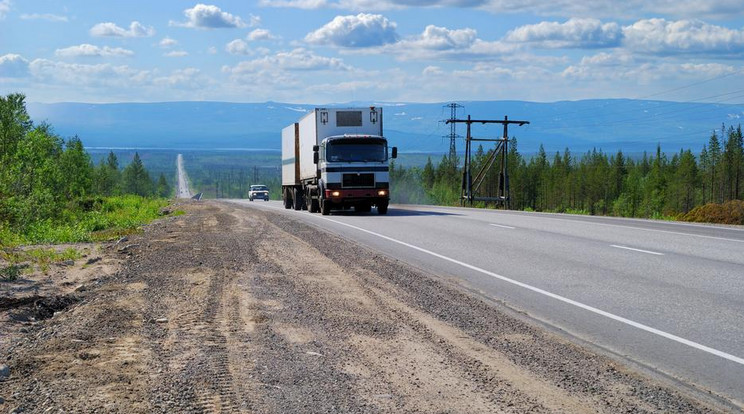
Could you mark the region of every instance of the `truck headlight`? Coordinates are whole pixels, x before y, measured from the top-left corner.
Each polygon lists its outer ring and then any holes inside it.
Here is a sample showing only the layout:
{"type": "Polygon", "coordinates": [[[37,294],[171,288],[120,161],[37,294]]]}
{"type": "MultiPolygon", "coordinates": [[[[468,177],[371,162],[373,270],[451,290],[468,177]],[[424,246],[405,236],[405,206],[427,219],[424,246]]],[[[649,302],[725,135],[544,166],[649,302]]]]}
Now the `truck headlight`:
{"type": "Polygon", "coordinates": [[[333,191],[331,194],[332,197],[339,197],[341,195],[340,191],[333,191]]]}
{"type": "Polygon", "coordinates": [[[379,190],[378,192],[378,196],[383,196],[387,195],[387,191],[385,190],[379,190]]]}

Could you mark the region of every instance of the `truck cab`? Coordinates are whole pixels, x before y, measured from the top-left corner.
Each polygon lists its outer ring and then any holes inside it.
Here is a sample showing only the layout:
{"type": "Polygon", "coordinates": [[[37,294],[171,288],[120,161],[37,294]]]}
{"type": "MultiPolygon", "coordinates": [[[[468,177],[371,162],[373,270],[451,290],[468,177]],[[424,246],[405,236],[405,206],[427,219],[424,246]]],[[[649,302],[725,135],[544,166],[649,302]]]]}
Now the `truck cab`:
{"type": "Polygon", "coordinates": [[[322,199],[320,203],[322,212],[335,208],[347,209],[353,207],[356,212],[369,212],[374,205],[380,214],[386,214],[389,201],[389,183],[388,150],[387,140],[383,136],[346,134],[338,136],[333,136],[323,139],[318,149],[318,166],[320,173],[320,195],[322,199]]]}

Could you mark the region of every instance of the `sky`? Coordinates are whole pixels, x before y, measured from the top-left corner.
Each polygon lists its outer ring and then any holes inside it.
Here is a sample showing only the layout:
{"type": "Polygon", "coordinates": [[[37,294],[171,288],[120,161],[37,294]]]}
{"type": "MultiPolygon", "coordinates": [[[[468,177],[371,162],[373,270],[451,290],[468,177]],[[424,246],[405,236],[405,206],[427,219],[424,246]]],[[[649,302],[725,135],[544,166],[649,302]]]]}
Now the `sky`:
{"type": "Polygon", "coordinates": [[[724,103],[744,103],[744,7],[741,0],[316,0],[188,1],[0,0],[0,95],[21,91],[29,102],[88,102],[92,103],[190,101],[322,103],[363,102],[427,102],[517,100],[544,102],[587,99],[621,98],[724,103]]]}

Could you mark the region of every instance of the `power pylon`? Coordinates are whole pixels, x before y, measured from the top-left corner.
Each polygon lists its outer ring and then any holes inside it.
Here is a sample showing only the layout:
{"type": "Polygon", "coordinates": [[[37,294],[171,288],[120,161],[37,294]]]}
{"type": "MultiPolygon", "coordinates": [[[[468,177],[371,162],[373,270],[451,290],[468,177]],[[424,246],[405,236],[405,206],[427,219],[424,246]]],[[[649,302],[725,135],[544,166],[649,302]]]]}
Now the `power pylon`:
{"type": "MultiPolygon", "coordinates": [[[[456,123],[452,122],[450,123],[451,129],[449,135],[444,137],[450,139],[449,158],[454,165],[457,165],[456,139],[462,137],[457,134],[456,129],[456,123]]],[[[450,109],[450,115],[449,121],[457,120],[457,108],[463,108],[463,106],[454,102],[443,106],[450,109]]]]}

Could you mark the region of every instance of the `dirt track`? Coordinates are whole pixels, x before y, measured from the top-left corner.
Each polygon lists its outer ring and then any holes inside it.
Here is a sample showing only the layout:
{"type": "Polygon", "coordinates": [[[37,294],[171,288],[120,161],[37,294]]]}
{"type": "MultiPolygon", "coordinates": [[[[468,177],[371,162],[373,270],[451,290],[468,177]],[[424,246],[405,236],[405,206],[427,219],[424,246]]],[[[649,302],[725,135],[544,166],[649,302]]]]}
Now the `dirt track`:
{"type": "Polygon", "coordinates": [[[546,412],[704,412],[716,410],[533,326],[494,304],[489,304],[444,281],[293,220],[224,204],[206,202],[187,204],[188,214],[154,223],[124,246],[112,245],[104,253],[107,266],[122,260],[118,272],[100,268],[102,274],[83,291],[72,294],[78,301],[51,318],[20,329],[6,317],[22,307],[1,310],[3,332],[11,334],[7,363],[11,376],[0,384],[0,410],[32,412],[245,412],[272,413],[435,412],[439,413],[546,412]]]}

